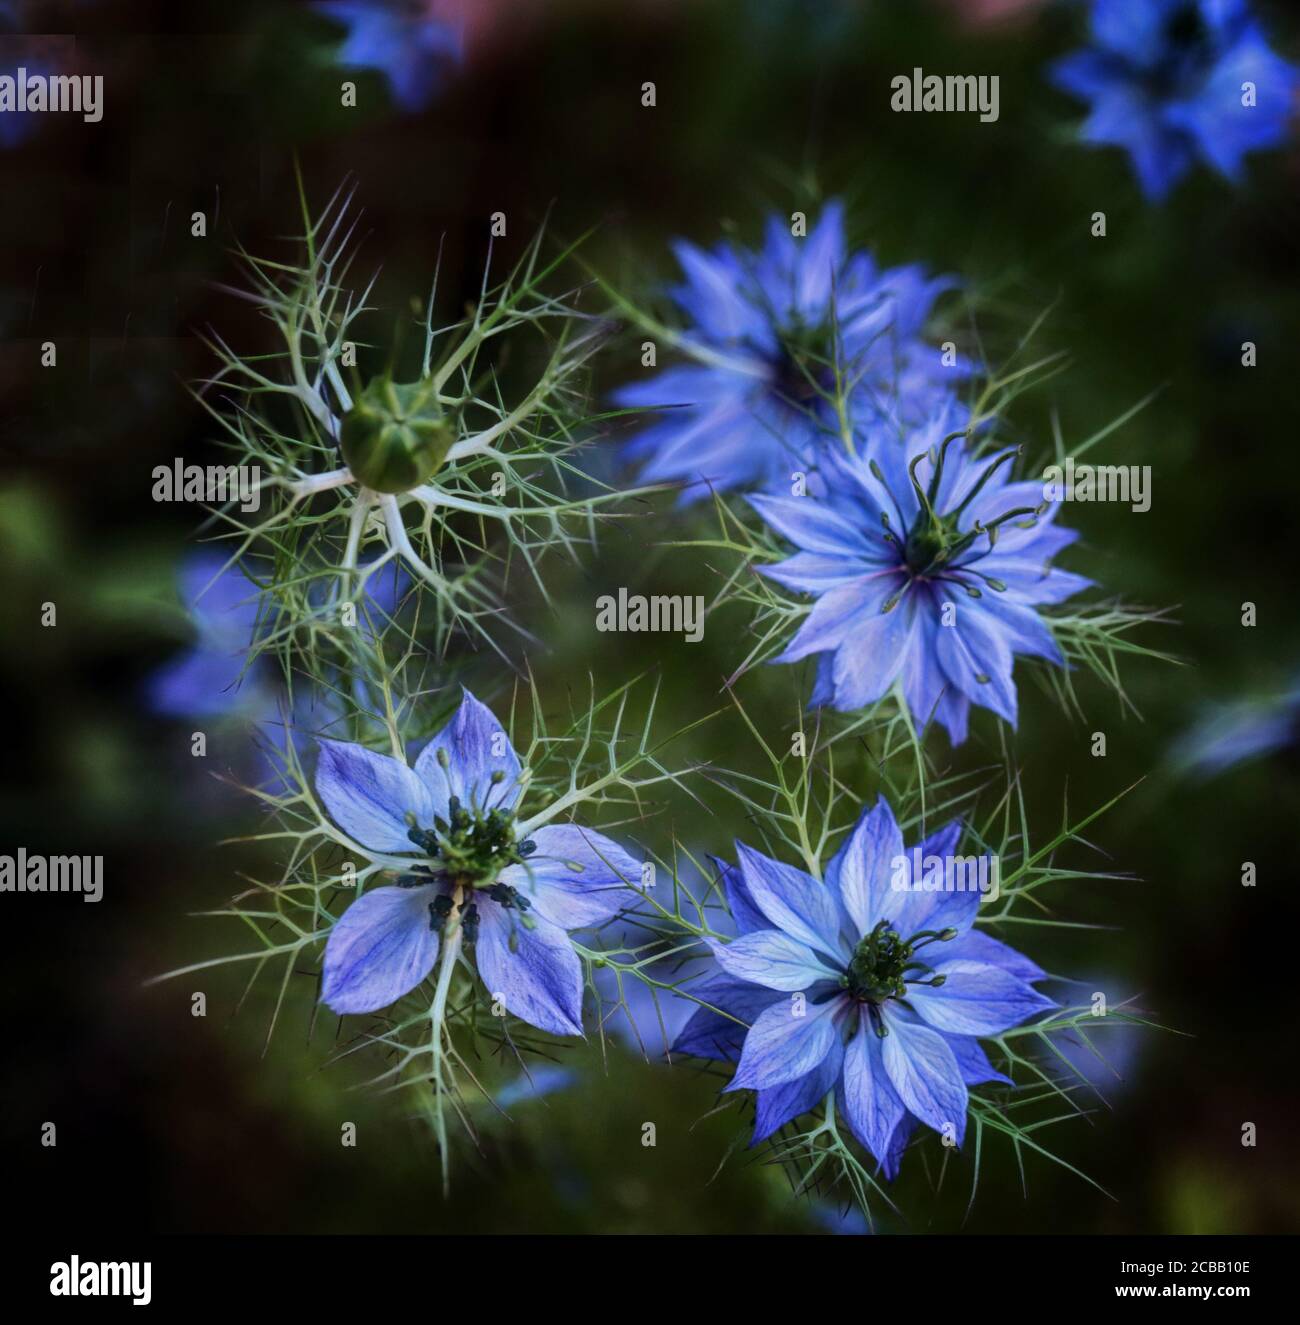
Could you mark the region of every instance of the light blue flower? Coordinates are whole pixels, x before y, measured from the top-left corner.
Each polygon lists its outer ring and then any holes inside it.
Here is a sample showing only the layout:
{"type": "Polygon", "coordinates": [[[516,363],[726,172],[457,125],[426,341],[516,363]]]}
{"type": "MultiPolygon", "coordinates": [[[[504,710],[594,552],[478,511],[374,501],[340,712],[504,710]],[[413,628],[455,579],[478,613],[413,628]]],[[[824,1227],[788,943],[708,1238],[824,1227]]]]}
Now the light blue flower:
{"type": "MultiPolygon", "coordinates": [[[[48,117],[38,111],[0,110],[0,150],[12,149],[20,146],[34,135],[41,122],[48,117]]],[[[20,67],[25,68],[29,77],[39,76],[48,78],[58,72],[40,57],[24,58],[0,65],[0,74],[16,79],[20,67]]]]}
{"type": "Polygon", "coordinates": [[[1281,694],[1208,705],[1194,726],[1175,743],[1171,756],[1175,765],[1202,778],[1212,777],[1237,765],[1296,745],[1300,738],[1300,683],[1281,694]]]}
{"type": "MultiPolygon", "coordinates": [[[[882,799],[857,824],[827,868],[824,882],[736,843],[739,870],[727,876],[739,937],[731,943],[710,943],[722,973],[692,990],[723,1013],[700,1009],[673,1046],[680,1053],[739,1063],[728,1089],[757,1091],[754,1145],[835,1093],[839,1115],[892,1178],[915,1124],[923,1123],[961,1145],[965,1133],[969,1085],[1008,1080],[992,1067],[978,1040],[994,1036],[1055,1005],[1031,986],[1047,976],[1034,962],[973,927],[982,894],[978,888],[926,888],[928,864],[918,880],[890,806],[882,799]]],[[[922,857],[953,858],[962,828],[953,822],[918,845],[922,857]]]]}
{"type": "Polygon", "coordinates": [[[272,716],[275,706],[275,689],[267,666],[255,662],[250,666],[247,659],[257,626],[259,597],[257,588],[237,566],[226,567],[226,556],[214,550],[202,549],[184,558],[178,574],[180,596],[196,634],[192,644],[154,672],[147,684],[148,701],[154,712],[171,717],[243,716],[256,719],[272,716]]]}
{"type": "MultiPolygon", "coordinates": [[[[651,985],[633,975],[619,976],[611,963],[594,972],[594,981],[602,1008],[602,1027],[634,1053],[653,1059],[665,1055],[698,1005],[689,996],[651,985]]],[[[645,975],[665,986],[677,986],[685,980],[680,943],[664,943],[661,919],[630,913],[621,920],[622,932],[606,941],[627,950],[611,960],[623,966],[637,963],[645,975]],[[656,950],[666,954],[655,959],[656,950]]],[[[725,876],[735,868],[710,857],[718,882],[712,886],[691,867],[690,857],[684,854],[678,859],[673,891],[682,914],[704,918],[713,934],[731,935],[735,932],[733,917],[719,905],[712,904],[713,898],[729,896],[725,876]]]]}
{"type": "Polygon", "coordinates": [[[314,7],[347,28],[347,36],[336,57],[341,66],[375,69],[384,75],[398,104],[411,113],[424,109],[437,94],[448,66],[459,62],[463,54],[460,30],[432,15],[430,3],[413,3],[408,0],[323,0],[314,7]]]}
{"type": "MultiPolygon", "coordinates": [[[[155,671],[146,684],[146,699],[152,711],[167,717],[226,717],[262,721],[274,721],[279,713],[282,694],[273,669],[265,660],[248,658],[259,627],[261,595],[257,585],[236,565],[227,565],[228,557],[213,548],[200,548],[183,558],[177,576],[180,597],[194,630],[193,643],[155,671]]],[[[367,632],[394,614],[410,586],[410,578],[395,562],[367,574],[364,600],[358,611],[358,628],[367,632]]]]}
{"type": "Polygon", "coordinates": [[[821,393],[834,388],[838,371],[855,419],[878,414],[913,419],[970,370],[963,362],[944,369],[940,351],[921,340],[934,300],[953,281],[929,277],[918,264],[881,271],[868,253],[846,254],[842,205],[831,201],[807,238],[794,239],[786,222],[769,217],[764,247],[757,254],[723,242],[710,253],[682,240],[674,248],[686,280],[671,293],[691,325],[682,339],[694,362],[672,368],[645,382],[622,387],[613,398],[624,407],[661,409],[663,414],[628,444],[628,456],[641,463],[645,481],[686,481],[683,501],[697,500],[712,488],[788,488],[791,472],[808,469],[836,421],[821,393]]]}
{"type": "Polygon", "coordinates": [[[333,820],[361,849],[391,865],[391,857],[409,857],[408,870],[395,885],[373,888],[355,901],[333,927],[326,947],[322,999],[337,1013],[366,1013],[388,1006],[423,982],[435,965],[444,929],[455,925],[474,952],[478,973],[493,998],[501,999],[507,1011],[538,1028],[558,1034],[581,1035],[582,967],[567,932],[603,925],[629,900],[625,884],[639,876],[640,866],[616,842],[575,824],[549,824],[518,838],[516,812],[526,782],[518,755],[491,711],[467,692],[449,724],[429,741],[413,765],[352,743],[322,740],[316,776],[316,791],[333,820]]]}
{"type": "Polygon", "coordinates": [[[1063,58],[1053,67],[1053,80],[1064,90],[1092,104],[1091,113],[1081,129],[1085,141],[1118,146],[1128,151],[1143,190],[1150,198],[1162,198],[1201,159],[1230,179],[1238,180],[1244,154],[1276,145],[1285,138],[1297,86],[1297,70],[1271,51],[1245,0],[1091,0],[1092,46],[1063,58]],[[1254,85],[1253,105],[1243,86],[1254,85]]]}
{"type": "Polygon", "coordinates": [[[820,655],[812,702],[851,712],[878,701],[897,683],[917,723],[939,721],[955,746],[966,738],[970,704],[988,707],[1014,726],[1018,703],[1012,674],[1014,655],[1025,653],[1062,665],[1062,654],[1036,608],[1060,602],[1088,586],[1089,580],[1048,565],[1077,535],[1052,524],[1058,505],[1045,507],[1042,483],[1007,479],[1015,448],[975,457],[960,432],[962,416],[956,406],[944,405],[902,443],[886,430],[876,430],[855,459],[829,453],[823,467],[826,495],[797,497],[752,496],[750,502],[767,523],[801,550],[787,560],[760,568],[770,579],[819,599],[777,662],[820,655]]]}

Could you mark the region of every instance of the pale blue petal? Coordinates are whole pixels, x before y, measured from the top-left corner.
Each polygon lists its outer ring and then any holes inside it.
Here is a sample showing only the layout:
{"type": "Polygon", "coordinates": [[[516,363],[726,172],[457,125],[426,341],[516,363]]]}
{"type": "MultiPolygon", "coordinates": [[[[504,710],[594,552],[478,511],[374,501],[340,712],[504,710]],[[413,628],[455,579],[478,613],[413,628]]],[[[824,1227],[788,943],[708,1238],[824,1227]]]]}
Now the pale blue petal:
{"type": "Polygon", "coordinates": [[[806,1075],[818,1067],[833,1048],[836,1038],[835,1016],[842,1010],[845,999],[833,999],[819,1006],[790,997],[775,1002],[758,1016],[745,1039],[740,1062],[727,1091],[742,1089],[765,1089],[784,1084],[806,1075]]]}
{"type": "Polygon", "coordinates": [[[530,834],[537,850],[522,864],[512,865],[500,873],[499,881],[522,892],[539,913],[566,931],[601,925],[636,898],[630,886],[640,886],[641,864],[616,843],[597,832],[572,824],[544,826],[530,834]]]}
{"type": "Polygon", "coordinates": [[[394,854],[413,853],[417,850],[408,836],[408,814],[418,827],[432,826],[435,803],[419,777],[401,761],[355,744],[321,739],[315,783],[317,793],[333,821],[358,844],[373,851],[394,854]]]}
{"type": "Polygon", "coordinates": [[[433,968],[439,949],[439,935],[431,929],[429,906],[441,890],[435,884],[413,888],[381,887],[365,893],[350,905],[333,927],[326,945],[321,999],[339,1014],[372,1012],[388,1006],[419,985],[433,968]]]}
{"type": "Polygon", "coordinates": [[[415,763],[415,771],[428,787],[439,816],[446,820],[450,796],[456,796],[465,807],[481,811],[494,808],[513,809],[522,794],[520,783],[521,763],[503,728],[492,712],[465,689],[462,702],[450,722],[428,742],[415,763]],[[438,751],[445,751],[449,766],[444,770],[438,758],[438,751]],[[494,783],[491,778],[499,772],[501,780],[494,783]]]}
{"type": "Polygon", "coordinates": [[[811,948],[824,953],[835,966],[848,955],[840,936],[843,914],[832,889],[796,868],[770,859],[737,841],[737,859],[754,903],[772,925],[811,948]]]}
{"type": "MultiPolygon", "coordinates": [[[[934,975],[944,977],[945,984],[938,987],[908,986],[908,999],[919,1015],[930,1025],[943,1032],[962,1035],[987,1036],[997,1034],[1056,1004],[1004,969],[965,960],[942,961],[934,967],[934,975]]],[[[935,944],[924,951],[937,957],[942,951],[941,945],[935,944]]]]}
{"type": "Polygon", "coordinates": [[[500,1000],[510,1014],[542,1030],[561,1035],[581,1035],[582,969],[579,959],[564,931],[543,917],[529,912],[527,924],[521,922],[518,912],[481,897],[476,899],[480,920],[475,952],[479,975],[493,1000],[500,1000]]]}
{"type": "Polygon", "coordinates": [[[884,1066],[890,1080],[909,1112],[940,1133],[950,1127],[957,1146],[964,1140],[968,1094],[953,1052],[942,1035],[921,1023],[909,1020],[891,1004],[885,1004],[882,1009],[889,1032],[882,1044],[884,1066]]]}

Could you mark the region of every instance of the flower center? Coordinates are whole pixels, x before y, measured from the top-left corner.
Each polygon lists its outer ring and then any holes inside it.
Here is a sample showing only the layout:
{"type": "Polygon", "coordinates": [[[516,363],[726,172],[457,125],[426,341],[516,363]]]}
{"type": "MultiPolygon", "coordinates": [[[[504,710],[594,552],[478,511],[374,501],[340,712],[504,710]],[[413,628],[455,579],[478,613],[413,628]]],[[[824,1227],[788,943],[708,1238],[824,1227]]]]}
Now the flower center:
{"type": "Polygon", "coordinates": [[[843,985],[849,996],[867,1007],[876,1034],[882,1037],[889,1032],[880,1015],[880,1007],[889,1000],[905,998],[909,984],[938,988],[944,983],[945,976],[933,974],[933,968],[923,961],[916,960],[915,953],[934,942],[946,942],[956,937],[957,931],[951,927],[940,931],[920,930],[904,941],[888,920],[882,920],[857,944],[843,977],[843,985]]]}
{"type": "MultiPolygon", "coordinates": [[[[1000,454],[987,465],[958,506],[941,516],[936,508],[948,449],[953,441],[968,434],[965,430],[946,436],[936,456],[933,451],[919,453],[909,464],[909,477],[920,509],[902,540],[894,530],[887,511],[882,514],[885,541],[895,547],[909,581],[883,603],[882,612],[893,610],[913,579],[942,577],[944,571],[954,569],[955,560],[982,536],[988,537],[990,551],[996,542],[999,528],[1006,522],[1023,517],[1022,528],[1034,524],[1043,507],[1016,507],[985,523],[977,518],[966,532],[959,528],[960,518],[997,470],[1018,453],[1013,449],[1000,454]],[[928,487],[923,488],[917,476],[917,466],[928,455],[933,460],[933,471],[928,487]]],[[[964,564],[961,569],[977,577],[997,593],[1005,590],[1005,584],[964,564]]],[[[888,482],[875,459],[869,463],[874,477],[889,491],[888,482]]],[[[968,595],[979,598],[983,592],[973,584],[958,581],[968,595]]]]}
{"type": "Polygon", "coordinates": [[[811,327],[800,324],[783,335],[780,348],[771,361],[773,392],[785,401],[804,408],[834,387],[835,377],[833,364],[834,340],[831,328],[826,325],[811,327]]]}
{"type": "MultiPolygon", "coordinates": [[[[501,871],[511,864],[522,863],[536,848],[531,840],[516,842],[513,814],[497,807],[485,813],[465,806],[456,796],[449,799],[447,819],[436,819],[433,828],[410,827],[409,839],[435,863],[436,873],[457,887],[488,890],[489,894],[506,905],[515,905],[516,891],[495,882],[501,871]]],[[[521,910],[526,909],[526,900],[519,898],[521,910]]]]}
{"type": "Polygon", "coordinates": [[[1213,62],[1212,35],[1204,20],[1197,0],[1189,0],[1170,13],[1164,22],[1160,54],[1147,79],[1152,94],[1163,99],[1174,95],[1186,84],[1203,76],[1213,62]]]}

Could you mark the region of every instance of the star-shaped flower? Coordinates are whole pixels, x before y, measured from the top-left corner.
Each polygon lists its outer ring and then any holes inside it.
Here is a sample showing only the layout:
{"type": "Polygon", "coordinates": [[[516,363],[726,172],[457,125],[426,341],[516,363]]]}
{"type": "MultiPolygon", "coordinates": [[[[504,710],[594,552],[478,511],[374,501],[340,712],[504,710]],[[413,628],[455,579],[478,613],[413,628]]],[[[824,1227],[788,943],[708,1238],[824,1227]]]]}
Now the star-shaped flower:
{"type": "Polygon", "coordinates": [[[710,944],[722,973],[692,989],[695,997],[713,1006],[696,1011],[673,1046],[677,1052],[739,1064],[728,1090],[756,1090],[755,1144],[835,1092],[839,1114],[891,1178],[917,1121],[962,1144],[971,1085],[1007,1079],[993,1069],[978,1039],[998,1034],[1055,1005],[1031,986],[1047,977],[1035,963],[973,926],[983,896],[978,857],[956,857],[962,826],[952,822],[907,853],[891,808],[883,799],[863,814],[820,880],[736,843],[738,868],[725,874],[725,883],[739,938],[710,944]]]}
{"type": "Polygon", "coordinates": [[[955,745],[965,740],[970,704],[988,707],[1014,726],[1018,702],[1012,677],[1014,654],[1033,655],[1060,665],[1065,660],[1037,608],[1060,602],[1088,586],[1088,580],[1048,564],[1077,534],[1053,525],[1057,506],[1045,504],[1043,483],[1007,480],[1015,449],[975,456],[953,406],[945,405],[902,443],[887,430],[874,431],[857,459],[829,455],[823,467],[824,497],[753,496],[749,501],[768,524],[802,550],[784,561],[761,568],[763,574],[792,589],[816,595],[818,600],[778,662],[821,655],[812,701],[849,712],[877,702],[897,683],[916,721],[942,723],[955,745]]]}
{"type": "Polygon", "coordinates": [[[645,481],[687,481],[683,501],[697,500],[709,490],[749,487],[788,490],[791,471],[807,469],[835,423],[824,395],[840,384],[856,416],[879,413],[908,418],[922,412],[970,369],[957,361],[945,369],[940,352],[921,338],[935,298],[953,282],[928,276],[919,264],[882,271],[868,253],[847,254],[841,204],[831,201],[807,238],[794,238],[787,222],[770,217],[763,249],[756,253],[723,243],[710,253],[682,240],[674,248],[686,278],[672,296],[690,323],[681,346],[695,361],[615,392],[616,403],[635,408],[663,407],[662,415],[629,444],[628,455],[642,463],[645,481]]]}
{"type": "Polygon", "coordinates": [[[322,741],[315,788],[337,826],[373,858],[398,869],[392,858],[409,857],[409,867],[395,885],[374,888],[357,899],[333,926],[326,948],[322,1000],[338,1013],[362,1013],[384,1008],[421,984],[434,968],[442,941],[473,947],[478,976],[509,1013],[547,1032],[581,1036],[582,967],[567,932],[602,925],[628,900],[624,886],[639,875],[640,867],[623,848],[599,833],[571,824],[550,824],[526,831],[516,812],[528,781],[507,735],[491,712],[467,691],[452,721],[428,742],[413,765],[348,742],[322,741]]]}
{"type": "Polygon", "coordinates": [[[1091,103],[1092,110],[1081,131],[1085,141],[1120,146],[1129,152],[1143,191],[1151,198],[1162,199],[1200,158],[1232,180],[1240,178],[1242,157],[1249,152],[1276,145],[1285,138],[1298,84],[1297,70],[1272,52],[1244,0],[1091,0],[1092,47],[1070,54],[1053,66],[1053,79],[1063,90],[1091,103]]]}

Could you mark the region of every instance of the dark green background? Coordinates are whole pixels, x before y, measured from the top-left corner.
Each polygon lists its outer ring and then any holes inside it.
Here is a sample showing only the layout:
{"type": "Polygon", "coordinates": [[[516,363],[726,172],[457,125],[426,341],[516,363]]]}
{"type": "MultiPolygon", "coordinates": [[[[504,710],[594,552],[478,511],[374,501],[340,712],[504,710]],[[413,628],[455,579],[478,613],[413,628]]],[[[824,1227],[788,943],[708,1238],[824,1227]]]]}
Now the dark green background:
{"type": "MultiPolygon", "coordinates": [[[[250,858],[214,843],[253,821],[248,806],[193,771],[187,725],[147,716],[141,683],[186,638],[170,586],[194,513],[150,501],[152,466],[210,454],[211,429],[182,387],[211,366],[193,332],[209,324],[246,350],[270,347],[265,326],[209,282],[234,279],[229,241],[266,254],[297,227],[293,155],[318,203],[351,173],[365,217],[361,268],[384,265],[379,297],[396,307],[425,289],[441,234],[448,309],[477,287],[489,212],[506,211],[517,248],[551,205],[557,237],[597,228],[585,258],[641,298],[674,275],[670,238],[758,240],[764,214],[846,198],[852,237],[887,263],[919,260],[964,278],[971,301],[946,304],[968,348],[976,327],[994,356],[1054,299],[1039,345],[1072,354],[1070,371],[1015,405],[1014,426],[1046,446],[1054,408],[1068,440],[1087,435],[1159,385],[1163,394],[1094,457],[1153,467],[1151,511],[1101,506],[1066,512],[1085,537],[1064,563],[1134,601],[1177,606],[1180,623],[1144,637],[1188,665],[1134,660],[1125,678],[1144,720],[1127,717],[1095,681],[1080,679],[1088,721],[1069,719],[1021,672],[1019,758],[1040,829],[1055,826],[1064,794],[1082,811],[1147,778],[1090,836],[1105,855],[1078,861],[1140,878],[1056,892],[1058,914],[1109,928],[1053,933],[1033,954],[1186,1034],[1145,1033],[1108,1107],[1055,1132],[1054,1146],[1114,1194],[1113,1201],[1041,1159],[1027,1161],[1027,1195],[1008,1151],[990,1153],[968,1227],[988,1231],[1276,1231],[1296,1228],[1294,976],[1296,767],[1282,756],[1195,788],[1167,773],[1167,747],[1206,699],[1281,688],[1300,654],[1294,606],[1300,157],[1290,148],[1253,159],[1240,191],[1201,171],[1160,208],[1143,202],[1123,156],[1072,141],[1082,109],[1049,87],[1044,66],[1079,40],[1078,14],[1056,6],[1001,28],[960,25],[944,4],[557,3],[513,24],[424,116],[399,116],[369,74],[358,111],[339,109],[329,25],[299,10],[249,4],[37,5],[33,31],[78,34],[78,60],[107,76],[105,120],[95,127],[50,119],[27,145],[0,156],[0,388],[3,404],[0,564],[7,755],[2,847],[105,854],[106,899],[3,897],[4,1164],[30,1220],[75,1208],[119,1227],[193,1230],[764,1231],[820,1228],[811,1205],[791,1201],[781,1172],[740,1150],[713,1176],[742,1122],[730,1113],[708,1119],[717,1079],[575,1048],[580,1087],[518,1109],[514,1131],[493,1129],[483,1157],[457,1156],[452,1199],[443,1202],[429,1139],[383,1101],[348,1089],[358,1069],[322,1069],[335,1029],[327,1016],[309,1033],[312,981],[303,979],[266,1054],[264,993],[236,1012],[238,972],[142,990],[147,976],[224,950],[231,938],[187,914],[225,901],[250,858]],[[1001,119],[890,113],[889,79],[912,68],[1000,75],[1001,119]],[[219,199],[208,240],[192,240],[182,219],[219,199]],[[43,339],[60,342],[58,370],[35,366],[43,339]],[[209,994],[206,1022],[188,1015],[191,987],[209,994]],[[339,1148],[340,1121],[358,1122],[359,1148],[339,1148]],[[37,1143],[44,1120],[60,1125],[56,1151],[37,1143]],[[1258,862],[1258,887],[1239,886],[1241,861],[1258,862]],[[1240,367],[1241,341],[1258,343],[1259,367],[1240,367]],[[58,628],[39,628],[43,602],[58,602],[58,628]],[[658,1147],[640,1146],[642,1120],[657,1121],[658,1147]],[[640,107],[643,81],[657,83],[658,107],[640,107]],[[1088,754],[1096,730],[1108,733],[1107,758],[1088,754]],[[1258,604],[1258,627],[1239,625],[1244,601],[1258,604]],[[1088,234],[1096,210],[1107,212],[1107,238],[1088,234]],[[1257,1148],[1239,1142],[1246,1121],[1258,1125],[1257,1148]]],[[[552,649],[529,658],[554,706],[591,671],[603,687],[657,668],[666,723],[682,724],[720,704],[717,688],[738,659],[744,615],[710,617],[704,642],[595,633],[594,597],[617,586],[710,594],[710,567],[657,544],[684,531],[666,504],[607,539],[581,571],[552,563],[556,615],[524,595],[520,613],[552,649]]],[[[897,1191],[912,1230],[961,1227],[970,1173],[959,1160],[937,1196],[921,1163],[911,1163],[897,1191]]],[[[640,836],[724,851],[742,822],[719,797],[710,816],[676,800],[640,836]]],[[[776,733],[793,726],[797,677],[774,668],[741,691],[776,733]]],[[[724,719],[673,751],[680,758],[747,759],[739,728],[724,719]]],[[[597,360],[601,391],[637,372],[630,335],[597,360]]],[[[487,654],[468,664],[477,691],[499,695],[509,681],[487,654]]],[[[987,714],[956,762],[974,768],[997,748],[987,714]]],[[[1274,44],[1294,58],[1300,33],[1278,12],[1274,44]]]]}

